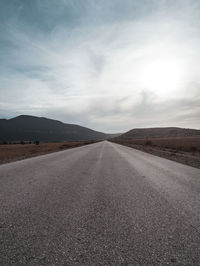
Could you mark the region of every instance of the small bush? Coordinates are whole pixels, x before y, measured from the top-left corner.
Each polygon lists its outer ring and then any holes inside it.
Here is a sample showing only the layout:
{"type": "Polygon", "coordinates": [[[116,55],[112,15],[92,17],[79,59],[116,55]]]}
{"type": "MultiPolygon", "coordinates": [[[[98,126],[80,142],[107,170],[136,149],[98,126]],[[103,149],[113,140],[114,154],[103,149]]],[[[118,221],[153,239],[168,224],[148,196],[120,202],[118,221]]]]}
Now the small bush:
{"type": "Polygon", "coordinates": [[[40,142],[37,140],[33,143],[36,145],[39,145],[40,142]]]}
{"type": "Polygon", "coordinates": [[[193,146],[191,146],[190,149],[190,151],[194,152],[197,151],[197,147],[193,146]]]}
{"type": "Polygon", "coordinates": [[[152,145],[152,142],[150,140],[146,140],[145,145],[152,145]]]}

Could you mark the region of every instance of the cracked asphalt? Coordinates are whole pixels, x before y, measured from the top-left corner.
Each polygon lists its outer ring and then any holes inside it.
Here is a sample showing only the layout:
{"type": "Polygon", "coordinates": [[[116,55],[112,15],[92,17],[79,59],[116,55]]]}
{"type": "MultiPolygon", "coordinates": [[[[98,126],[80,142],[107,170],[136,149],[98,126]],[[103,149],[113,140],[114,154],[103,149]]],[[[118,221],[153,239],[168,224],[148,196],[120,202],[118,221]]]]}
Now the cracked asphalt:
{"type": "Polygon", "coordinates": [[[103,142],[6,164],[0,166],[0,265],[114,265],[200,265],[200,170],[161,158],[127,147],[105,141],[103,142]]]}

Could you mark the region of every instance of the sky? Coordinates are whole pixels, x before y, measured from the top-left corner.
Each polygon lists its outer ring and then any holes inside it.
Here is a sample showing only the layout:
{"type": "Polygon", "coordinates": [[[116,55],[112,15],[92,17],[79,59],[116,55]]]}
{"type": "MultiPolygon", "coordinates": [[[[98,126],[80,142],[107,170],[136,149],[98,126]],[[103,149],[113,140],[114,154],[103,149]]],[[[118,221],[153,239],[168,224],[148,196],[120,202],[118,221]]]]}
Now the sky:
{"type": "Polygon", "coordinates": [[[0,118],[11,118],[21,114],[52,118],[68,123],[79,124],[102,132],[124,132],[133,128],[174,126],[200,129],[200,0],[30,0],[0,0],[0,118]]]}

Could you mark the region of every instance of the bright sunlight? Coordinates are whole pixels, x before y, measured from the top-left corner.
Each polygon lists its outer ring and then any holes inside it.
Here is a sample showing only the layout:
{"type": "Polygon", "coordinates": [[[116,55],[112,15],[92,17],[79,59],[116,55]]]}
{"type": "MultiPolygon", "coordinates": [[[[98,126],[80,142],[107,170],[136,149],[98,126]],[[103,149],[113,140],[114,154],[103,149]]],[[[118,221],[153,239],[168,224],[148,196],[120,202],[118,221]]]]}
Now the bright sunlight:
{"type": "Polygon", "coordinates": [[[175,59],[164,57],[166,58],[159,58],[144,65],[141,70],[141,76],[140,74],[141,81],[140,81],[144,87],[144,88],[149,90],[156,94],[158,96],[163,97],[167,97],[171,96],[172,93],[177,93],[175,92],[179,90],[183,77],[184,73],[184,70],[179,61],[175,59]]]}

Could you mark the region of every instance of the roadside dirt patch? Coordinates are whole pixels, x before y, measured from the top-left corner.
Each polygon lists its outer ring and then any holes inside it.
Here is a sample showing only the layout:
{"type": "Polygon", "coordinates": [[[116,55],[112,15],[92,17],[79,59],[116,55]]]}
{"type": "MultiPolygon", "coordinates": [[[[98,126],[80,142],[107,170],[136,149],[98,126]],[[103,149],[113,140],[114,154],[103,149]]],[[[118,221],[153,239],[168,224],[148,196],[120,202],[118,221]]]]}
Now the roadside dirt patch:
{"type": "Polygon", "coordinates": [[[167,139],[163,140],[159,139],[157,142],[157,145],[153,144],[157,141],[151,139],[145,140],[141,140],[137,141],[141,144],[136,144],[137,140],[130,141],[123,141],[117,140],[112,141],[112,142],[137,149],[151,154],[181,163],[198,168],[200,168],[200,152],[199,148],[200,138],[196,138],[197,141],[189,139],[189,141],[181,139],[181,147],[180,145],[180,140],[175,140],[171,138],[169,141],[167,139]],[[159,142],[163,145],[158,146],[157,146],[159,142]]]}
{"type": "Polygon", "coordinates": [[[13,161],[27,158],[35,156],[44,154],[58,151],[66,149],[73,148],[94,143],[94,141],[81,141],[79,142],[63,142],[57,143],[59,142],[53,143],[40,143],[39,145],[31,144],[12,144],[0,145],[0,164],[1,164],[13,161]]]}

